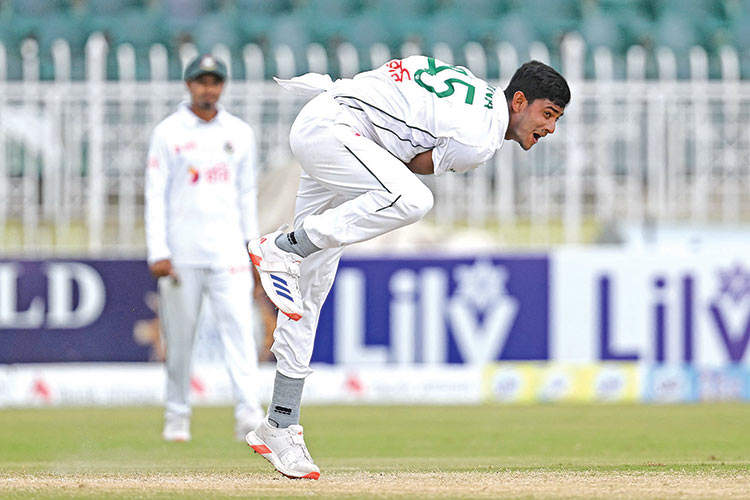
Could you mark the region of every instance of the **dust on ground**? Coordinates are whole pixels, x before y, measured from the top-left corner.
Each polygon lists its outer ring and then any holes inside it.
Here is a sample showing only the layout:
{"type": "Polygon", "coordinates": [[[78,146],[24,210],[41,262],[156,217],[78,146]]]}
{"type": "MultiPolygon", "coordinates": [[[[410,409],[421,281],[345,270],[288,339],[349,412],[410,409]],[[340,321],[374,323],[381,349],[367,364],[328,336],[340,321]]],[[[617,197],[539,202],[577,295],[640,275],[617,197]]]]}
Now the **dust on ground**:
{"type": "Polygon", "coordinates": [[[750,470],[737,472],[685,472],[670,470],[648,472],[552,471],[539,470],[523,471],[498,469],[463,472],[377,472],[352,470],[324,473],[318,481],[288,479],[274,473],[204,474],[129,474],[122,475],[52,474],[19,474],[0,478],[0,491],[18,495],[26,493],[67,494],[73,499],[78,495],[130,495],[147,498],[155,494],[170,495],[199,495],[203,493],[213,498],[221,496],[239,498],[249,495],[255,498],[281,498],[285,497],[332,498],[423,499],[427,498],[488,499],[522,498],[547,499],[750,499],[750,470]]]}

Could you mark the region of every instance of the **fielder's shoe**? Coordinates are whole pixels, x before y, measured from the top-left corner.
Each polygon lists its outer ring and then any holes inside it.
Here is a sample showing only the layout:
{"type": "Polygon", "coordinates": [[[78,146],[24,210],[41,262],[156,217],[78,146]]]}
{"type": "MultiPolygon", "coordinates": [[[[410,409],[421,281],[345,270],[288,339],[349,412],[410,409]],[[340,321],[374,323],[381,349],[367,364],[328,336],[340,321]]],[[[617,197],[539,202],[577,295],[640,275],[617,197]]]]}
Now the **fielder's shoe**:
{"type": "Polygon", "coordinates": [[[248,250],[251,259],[258,271],[261,279],[261,283],[268,297],[281,312],[296,321],[301,318],[303,310],[302,301],[298,283],[300,274],[301,257],[294,253],[284,251],[276,245],[275,240],[287,227],[283,225],[278,231],[253,240],[248,243],[248,250]]]}
{"type": "Polygon", "coordinates": [[[260,409],[244,411],[236,418],[235,431],[235,437],[237,441],[243,441],[248,433],[253,430],[264,420],[265,412],[260,409]]]}
{"type": "Polygon", "coordinates": [[[268,424],[266,417],[255,430],[247,434],[246,441],[254,450],[269,461],[279,472],[288,477],[295,478],[318,479],[320,475],[320,470],[313,462],[304,442],[302,425],[292,425],[287,428],[275,428],[268,424]]]}
{"type": "Polygon", "coordinates": [[[165,441],[174,442],[186,442],[191,440],[190,425],[190,421],[189,417],[175,416],[166,417],[162,436],[165,441]]]}

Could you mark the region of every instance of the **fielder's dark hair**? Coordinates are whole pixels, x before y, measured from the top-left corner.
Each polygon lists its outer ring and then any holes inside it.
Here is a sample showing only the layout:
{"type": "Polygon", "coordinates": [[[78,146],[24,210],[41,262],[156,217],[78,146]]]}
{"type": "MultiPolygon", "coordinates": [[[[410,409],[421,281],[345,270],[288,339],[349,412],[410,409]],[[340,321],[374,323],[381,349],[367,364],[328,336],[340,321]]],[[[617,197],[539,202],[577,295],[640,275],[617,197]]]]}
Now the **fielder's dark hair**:
{"type": "Polygon", "coordinates": [[[564,77],[551,67],[536,60],[533,60],[525,63],[517,69],[504,92],[509,103],[516,91],[522,91],[529,102],[539,99],[548,99],[554,104],[563,108],[567,105],[570,99],[570,89],[564,77]]]}

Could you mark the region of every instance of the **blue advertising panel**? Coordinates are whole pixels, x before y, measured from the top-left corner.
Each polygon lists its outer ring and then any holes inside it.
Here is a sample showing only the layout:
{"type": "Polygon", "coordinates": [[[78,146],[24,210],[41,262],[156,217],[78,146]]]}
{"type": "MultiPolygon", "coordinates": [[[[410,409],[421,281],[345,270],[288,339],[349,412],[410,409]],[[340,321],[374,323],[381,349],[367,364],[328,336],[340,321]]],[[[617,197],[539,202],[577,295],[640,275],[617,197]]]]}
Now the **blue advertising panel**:
{"type": "Polygon", "coordinates": [[[313,356],[313,362],[352,364],[379,363],[409,364],[414,363],[480,363],[497,360],[549,360],[549,265],[547,256],[483,256],[466,258],[401,259],[363,258],[342,259],[335,282],[321,314],[313,356]]]}
{"type": "Polygon", "coordinates": [[[148,296],[154,293],[155,281],[150,276],[145,261],[116,261],[94,260],[82,261],[49,260],[45,261],[0,261],[0,363],[131,361],[148,361],[152,347],[146,342],[139,342],[135,336],[136,325],[145,320],[153,320],[155,313],[147,304],[148,296]]]}
{"type": "MultiPolygon", "coordinates": [[[[339,364],[400,364],[481,363],[498,360],[545,360],[549,358],[549,308],[548,261],[547,257],[485,257],[471,258],[393,259],[343,258],[334,284],[321,315],[312,362],[339,364]]],[[[53,260],[49,261],[0,261],[0,363],[79,362],[139,362],[153,360],[153,339],[144,338],[143,331],[155,331],[155,284],[144,261],[53,260]]]]}

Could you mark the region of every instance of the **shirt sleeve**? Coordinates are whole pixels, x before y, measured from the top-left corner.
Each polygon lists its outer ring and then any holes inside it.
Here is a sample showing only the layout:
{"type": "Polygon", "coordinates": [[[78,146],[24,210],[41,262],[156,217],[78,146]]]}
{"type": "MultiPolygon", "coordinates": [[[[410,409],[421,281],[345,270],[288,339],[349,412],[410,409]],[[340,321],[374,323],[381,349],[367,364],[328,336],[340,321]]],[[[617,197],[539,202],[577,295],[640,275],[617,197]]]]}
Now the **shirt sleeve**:
{"type": "Polygon", "coordinates": [[[238,199],[243,235],[245,241],[258,237],[259,229],[257,202],[257,180],[256,172],[257,150],[255,136],[252,129],[248,125],[244,139],[247,143],[246,153],[239,163],[237,179],[238,183],[238,199]]]}
{"type": "Polygon", "coordinates": [[[437,177],[447,171],[456,172],[465,172],[477,167],[491,158],[495,152],[493,148],[483,147],[469,146],[451,138],[441,137],[433,150],[432,155],[434,166],[434,173],[437,177]]]}
{"type": "Polygon", "coordinates": [[[169,181],[169,165],[168,148],[164,137],[156,128],[151,138],[146,167],[144,200],[145,204],[145,226],[147,250],[147,259],[149,264],[172,257],[167,241],[167,193],[169,181]]]}

